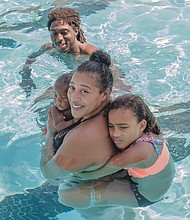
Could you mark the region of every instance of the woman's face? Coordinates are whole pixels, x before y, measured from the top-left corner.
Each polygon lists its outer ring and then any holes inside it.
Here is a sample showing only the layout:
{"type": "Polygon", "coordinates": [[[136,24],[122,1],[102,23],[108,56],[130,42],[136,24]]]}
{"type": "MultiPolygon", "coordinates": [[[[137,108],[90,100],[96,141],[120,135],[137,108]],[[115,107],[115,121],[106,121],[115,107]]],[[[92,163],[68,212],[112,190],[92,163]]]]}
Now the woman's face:
{"type": "Polygon", "coordinates": [[[104,91],[101,95],[99,89],[96,82],[97,78],[96,79],[97,75],[94,75],[81,72],[76,72],[73,76],[71,80],[68,92],[68,98],[71,106],[71,110],[73,117],[86,119],[91,117],[105,101],[107,99],[107,95],[104,91]]]}
{"type": "Polygon", "coordinates": [[[113,141],[119,149],[123,149],[130,145],[131,144],[141,136],[142,136],[142,134],[144,127],[142,127],[142,122],[138,122],[134,112],[128,109],[118,108],[120,109],[113,109],[109,112],[108,116],[108,120],[109,132],[111,137],[113,141]]]}

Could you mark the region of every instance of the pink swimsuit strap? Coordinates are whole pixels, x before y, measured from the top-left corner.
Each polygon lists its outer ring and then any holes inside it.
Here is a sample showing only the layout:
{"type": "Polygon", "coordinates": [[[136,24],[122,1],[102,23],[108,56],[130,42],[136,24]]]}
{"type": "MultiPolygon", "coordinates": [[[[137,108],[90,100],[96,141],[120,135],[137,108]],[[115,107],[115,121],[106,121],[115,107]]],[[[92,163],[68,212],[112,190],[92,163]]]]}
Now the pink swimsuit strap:
{"type": "Polygon", "coordinates": [[[156,161],[151,167],[145,168],[139,169],[141,168],[133,168],[127,169],[129,174],[130,175],[134,177],[143,178],[150,175],[154,175],[158,173],[164,169],[168,163],[170,154],[167,147],[166,141],[163,142],[163,147],[160,155],[156,161]]]}
{"type": "Polygon", "coordinates": [[[153,146],[158,156],[160,156],[160,152],[156,145],[159,144],[163,144],[164,140],[162,139],[154,139],[153,135],[149,132],[146,132],[147,137],[141,137],[136,140],[132,145],[133,145],[139,142],[148,142],[152,143],[153,146]]]}

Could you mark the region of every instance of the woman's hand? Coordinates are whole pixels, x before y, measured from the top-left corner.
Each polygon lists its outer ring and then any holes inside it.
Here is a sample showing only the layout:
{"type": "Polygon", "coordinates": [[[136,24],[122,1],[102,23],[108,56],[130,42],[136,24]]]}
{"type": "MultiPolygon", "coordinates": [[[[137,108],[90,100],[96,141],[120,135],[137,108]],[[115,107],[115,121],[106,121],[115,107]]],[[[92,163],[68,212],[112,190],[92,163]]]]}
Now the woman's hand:
{"type": "Polygon", "coordinates": [[[51,109],[51,105],[48,111],[48,115],[47,130],[47,134],[54,135],[55,135],[56,131],[56,129],[54,125],[52,114],[51,109]]]}

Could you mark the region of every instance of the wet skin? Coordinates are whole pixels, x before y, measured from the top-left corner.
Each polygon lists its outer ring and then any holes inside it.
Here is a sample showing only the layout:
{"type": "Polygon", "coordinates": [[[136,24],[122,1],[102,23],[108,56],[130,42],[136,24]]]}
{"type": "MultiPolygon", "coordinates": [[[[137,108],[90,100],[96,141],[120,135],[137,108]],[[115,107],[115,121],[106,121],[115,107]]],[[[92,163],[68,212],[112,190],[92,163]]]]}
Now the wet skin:
{"type": "Polygon", "coordinates": [[[61,20],[56,20],[51,24],[50,29],[50,34],[51,40],[55,49],[56,49],[61,53],[80,53],[80,50],[78,46],[78,42],[76,38],[77,34],[78,34],[78,30],[74,30],[70,25],[66,23],[61,20]]]}

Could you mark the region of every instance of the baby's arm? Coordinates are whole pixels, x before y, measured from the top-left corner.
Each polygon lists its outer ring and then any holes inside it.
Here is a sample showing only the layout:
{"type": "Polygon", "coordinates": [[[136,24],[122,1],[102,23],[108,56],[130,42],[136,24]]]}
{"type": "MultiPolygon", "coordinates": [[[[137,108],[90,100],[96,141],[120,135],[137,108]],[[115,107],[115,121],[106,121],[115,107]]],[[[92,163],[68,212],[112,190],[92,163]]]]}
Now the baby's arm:
{"type": "Polygon", "coordinates": [[[66,119],[62,111],[58,110],[58,108],[54,105],[53,105],[49,108],[51,108],[51,112],[53,120],[54,127],[56,128],[57,132],[58,132],[66,128],[74,123],[74,120],[72,119],[67,121],[64,119],[66,119]]]}

